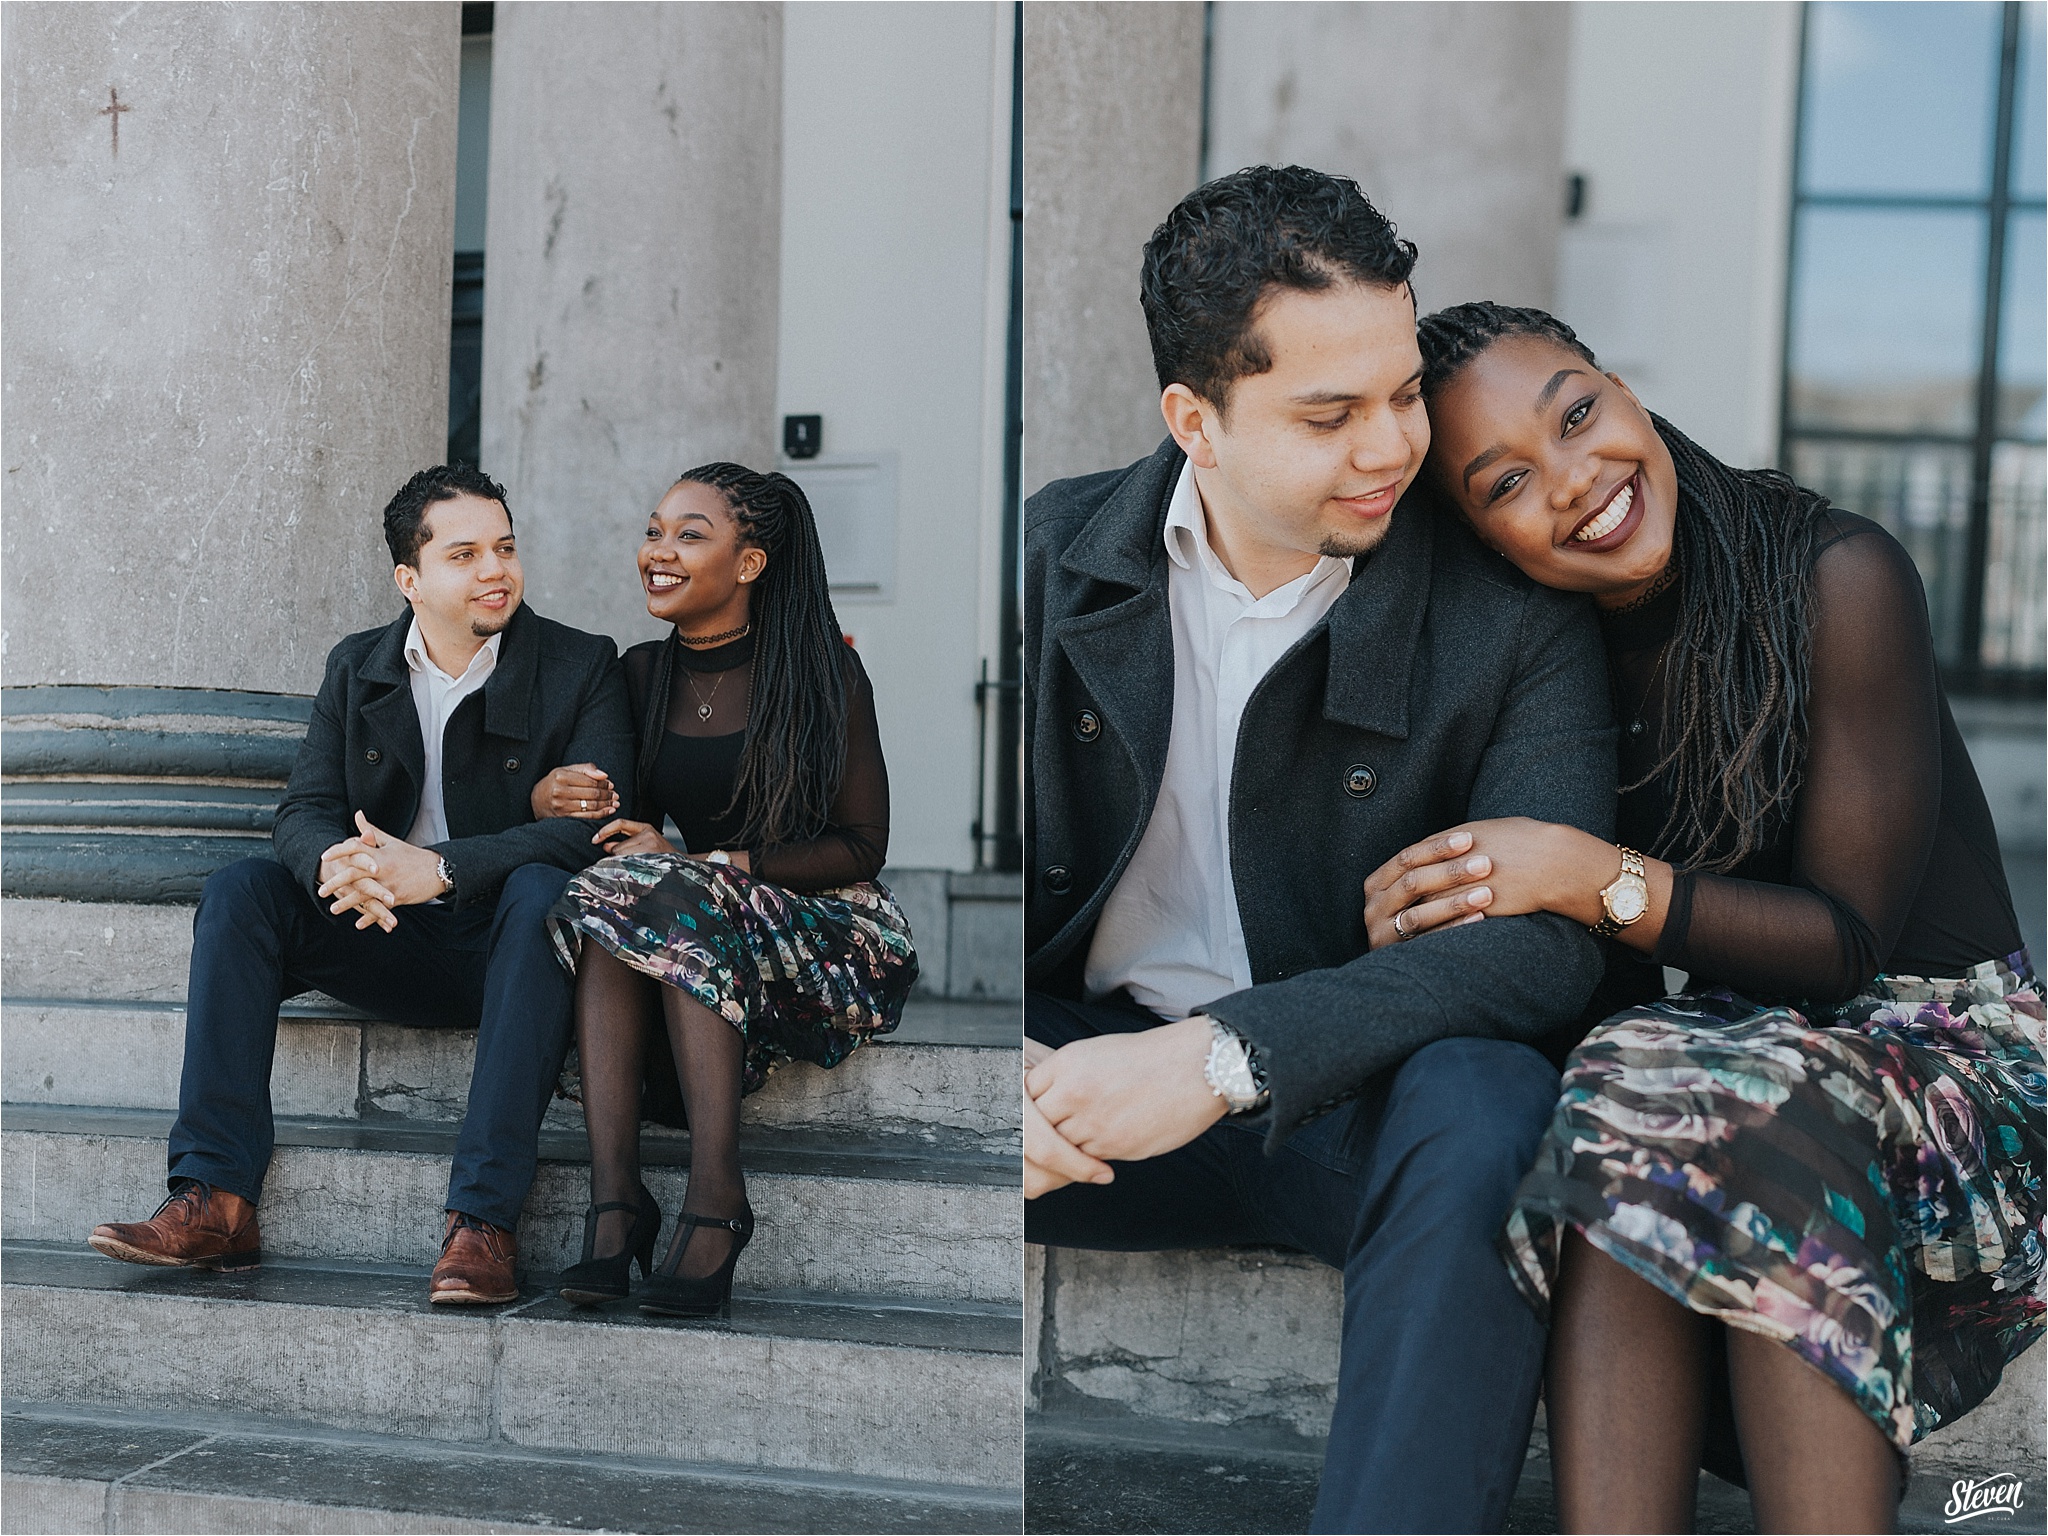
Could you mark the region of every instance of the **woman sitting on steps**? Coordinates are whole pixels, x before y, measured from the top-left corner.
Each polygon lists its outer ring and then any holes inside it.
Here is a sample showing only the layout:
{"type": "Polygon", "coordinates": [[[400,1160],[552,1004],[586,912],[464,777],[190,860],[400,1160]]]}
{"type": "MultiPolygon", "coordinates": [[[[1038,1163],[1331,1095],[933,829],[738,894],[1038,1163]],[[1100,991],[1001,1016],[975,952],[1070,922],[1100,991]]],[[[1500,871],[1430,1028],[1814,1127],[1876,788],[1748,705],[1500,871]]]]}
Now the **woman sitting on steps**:
{"type": "Polygon", "coordinates": [[[649,613],[673,627],[668,637],[631,648],[623,659],[640,736],[635,801],[646,821],[611,819],[619,801],[608,779],[588,765],[558,770],[534,791],[535,814],[606,819],[593,838],[612,855],[574,878],[549,917],[558,952],[577,977],[575,1024],[593,1180],[582,1259],[563,1274],[561,1295],[579,1305],[626,1297],[635,1259],[644,1275],[642,1310],[675,1315],[710,1315],[729,1304],[734,1266],[755,1229],[738,1152],[740,1102],[785,1058],[832,1067],[869,1036],[894,1029],[918,970],[906,919],[877,876],[886,855],[890,801],[870,682],[836,623],[811,508],[789,478],[716,462],[685,473],[651,514],[637,559],[649,613]],[[643,1116],[689,1125],[689,1179],[677,1227],[661,1265],[651,1265],[662,1213],[640,1179],[639,1132],[643,1116]],[[684,849],[661,836],[664,816],[675,821],[684,849]]]}

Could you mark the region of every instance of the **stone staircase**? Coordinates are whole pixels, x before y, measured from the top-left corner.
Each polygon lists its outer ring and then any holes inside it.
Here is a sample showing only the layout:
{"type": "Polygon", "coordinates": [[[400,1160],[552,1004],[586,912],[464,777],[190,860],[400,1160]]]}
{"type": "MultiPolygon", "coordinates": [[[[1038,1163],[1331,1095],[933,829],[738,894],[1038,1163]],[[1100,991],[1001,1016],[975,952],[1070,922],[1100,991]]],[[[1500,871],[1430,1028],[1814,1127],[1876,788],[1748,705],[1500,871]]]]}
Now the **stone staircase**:
{"type": "MultiPolygon", "coordinates": [[[[554,1298],[548,1274],[577,1257],[588,1175],[579,1109],[558,1100],[543,1135],[542,1168],[519,1232],[526,1275],[521,1302],[494,1309],[431,1308],[425,1298],[449,1156],[465,1095],[474,1034],[395,1027],[315,996],[286,1005],[274,1073],[279,1143],[262,1204],[266,1265],[234,1277],[119,1265],[83,1245],[96,1221],[140,1218],[158,1201],[181,1056],[189,906],[8,897],[0,914],[5,1050],[0,1056],[6,1420],[0,1450],[5,1530],[1017,1530],[1020,1521],[1021,1331],[1014,1003],[919,998],[897,1032],[828,1073],[796,1064],[747,1102],[744,1148],[760,1230],[742,1263],[730,1321],[654,1320],[627,1303],[581,1313],[554,1298]]],[[[672,1218],[685,1185],[686,1136],[647,1128],[648,1184],[672,1218]]]]}
{"type": "MultiPolygon", "coordinates": [[[[1026,1355],[1029,1362],[1030,1529],[1041,1531],[1112,1528],[1072,1519],[1088,1506],[1081,1494],[1049,1494],[1062,1480],[1145,1492],[1145,1529],[1296,1530],[1315,1496],[1312,1469],[1322,1452],[1335,1393],[1343,1290],[1338,1273],[1301,1254],[1255,1249],[1149,1254],[1100,1253],[1033,1247],[1026,1247],[1026,1355]],[[1216,1523],[1232,1505],[1228,1480],[1248,1476],[1275,1491],[1300,1485],[1294,1508],[1247,1505],[1243,1523],[1216,1523]],[[1207,1508],[1208,1524],[1189,1526],[1207,1508]]],[[[2027,1479],[2030,1504],[2016,1524],[1972,1518],[1971,1528],[2040,1530],[2048,1347],[2036,1346],[2012,1365],[1994,1395],[1975,1412],[1917,1446],[1902,1529],[1945,1530],[1939,1510],[1955,1479],[2012,1471],[2027,1479]]],[[[1556,1530],[1549,1500],[1547,1442],[1541,1411],[1510,1530],[1556,1530]]],[[[1748,1529],[1746,1503],[1736,1491],[1702,1474],[1702,1514],[1732,1502],[1734,1521],[1700,1529],[1748,1529]]]]}

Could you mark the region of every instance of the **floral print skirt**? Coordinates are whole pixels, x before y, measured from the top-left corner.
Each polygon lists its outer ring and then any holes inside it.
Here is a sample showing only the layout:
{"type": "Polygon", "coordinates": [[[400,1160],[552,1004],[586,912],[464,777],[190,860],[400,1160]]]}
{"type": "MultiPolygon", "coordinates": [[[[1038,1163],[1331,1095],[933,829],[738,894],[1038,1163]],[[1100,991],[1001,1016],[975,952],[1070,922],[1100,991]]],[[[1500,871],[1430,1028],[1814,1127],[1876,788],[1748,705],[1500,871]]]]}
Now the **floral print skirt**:
{"type": "Polygon", "coordinates": [[[1546,1319],[1563,1227],[1578,1227],[1590,1244],[1696,1312],[1782,1342],[1842,1387],[1900,1450],[1978,1405],[2043,1329],[2043,992],[2023,951],[1950,980],[1883,975],[1852,1002],[1822,1012],[1758,1006],[1723,989],[1673,996],[1610,1017],[1570,1055],[1553,1121],[1499,1240],[1519,1290],[1546,1319]]]}
{"type": "MultiPolygon", "coordinates": [[[[608,857],[573,878],[549,915],[548,926],[559,960],[574,972],[585,940],[594,940],[633,969],[686,992],[745,1036],[742,1094],[760,1089],[773,1067],[790,1058],[833,1067],[864,1040],[894,1029],[919,970],[908,924],[892,896],[878,881],[815,894],[798,894],[734,868],[664,852],[608,857]]],[[[650,1069],[651,1098],[665,1087],[650,1069]]]]}

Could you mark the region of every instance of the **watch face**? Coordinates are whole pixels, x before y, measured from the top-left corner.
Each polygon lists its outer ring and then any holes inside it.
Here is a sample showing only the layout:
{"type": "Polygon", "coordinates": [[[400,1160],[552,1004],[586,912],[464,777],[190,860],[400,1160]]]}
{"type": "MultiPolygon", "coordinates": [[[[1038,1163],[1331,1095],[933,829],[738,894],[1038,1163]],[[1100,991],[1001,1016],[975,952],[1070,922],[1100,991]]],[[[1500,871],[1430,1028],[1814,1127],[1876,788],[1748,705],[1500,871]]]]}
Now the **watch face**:
{"type": "Polygon", "coordinates": [[[1607,898],[1607,906],[1613,917],[1619,922],[1628,923],[1640,918],[1647,909],[1647,887],[1641,880],[1628,879],[1617,882],[1607,898]]]}

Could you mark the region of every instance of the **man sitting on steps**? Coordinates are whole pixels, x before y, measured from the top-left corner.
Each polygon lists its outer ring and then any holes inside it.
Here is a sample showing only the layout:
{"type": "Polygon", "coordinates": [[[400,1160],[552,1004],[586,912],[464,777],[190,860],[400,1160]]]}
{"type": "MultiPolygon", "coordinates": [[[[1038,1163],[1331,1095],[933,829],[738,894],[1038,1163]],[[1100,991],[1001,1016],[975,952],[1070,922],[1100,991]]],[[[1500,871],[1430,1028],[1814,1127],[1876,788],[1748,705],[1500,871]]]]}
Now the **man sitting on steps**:
{"type": "Polygon", "coordinates": [[[478,1029],[470,1093],[452,1164],[442,1250],[429,1287],[434,1303],[495,1303],[517,1299],[515,1226],[537,1167],[539,1126],[571,1034],[572,981],[553,956],[543,920],[571,874],[599,858],[587,821],[534,818],[528,799],[537,781],[561,764],[596,763],[619,786],[630,785],[635,741],[615,645],[522,609],[523,576],[503,489],[476,468],[441,466],[415,474],[384,509],[384,530],[410,614],[335,646],[273,828],[276,859],[246,859],[208,879],[195,918],[179,1111],[169,1142],[169,1197],[148,1222],[97,1226],[89,1242],[103,1254],[141,1264],[248,1270],[262,1259],[256,1206],[275,1142],[269,1087],[281,1000],[314,988],[400,1024],[478,1029]]]}
{"type": "Polygon", "coordinates": [[[1467,818],[1526,815],[1603,832],[1612,817],[1615,769],[1604,662],[1590,605],[1535,585],[1409,492],[1429,445],[1410,276],[1415,254],[1350,181],[1308,170],[1255,167],[1190,192],[1148,243],[1141,289],[1170,440],[1128,469],[1047,485],[1027,506],[1025,577],[1031,799],[1027,935],[1026,1236],[1042,1244],[1129,1251],[1282,1244],[1339,1268],[1346,1292],[1337,1396],[1313,1527],[1317,1531],[1497,1531],[1522,1465],[1544,1354],[1544,1331],[1515,1291],[1491,1244],[1552,1111],[1559,1079],[1532,1042],[1575,1017],[1600,973],[1587,932],[1551,915],[1492,918],[1371,949],[1361,882],[1406,846],[1467,818]]]}

